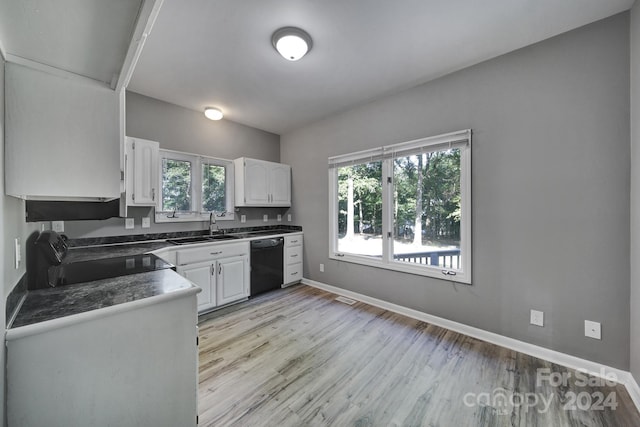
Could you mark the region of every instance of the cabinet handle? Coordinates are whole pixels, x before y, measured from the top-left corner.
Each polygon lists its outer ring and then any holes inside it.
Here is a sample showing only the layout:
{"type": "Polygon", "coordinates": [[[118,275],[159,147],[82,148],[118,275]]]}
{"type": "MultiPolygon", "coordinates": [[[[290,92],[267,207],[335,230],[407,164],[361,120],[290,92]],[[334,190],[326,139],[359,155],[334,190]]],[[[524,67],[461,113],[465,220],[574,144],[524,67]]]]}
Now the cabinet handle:
{"type": "Polygon", "coordinates": [[[210,253],[212,255],[217,255],[222,253],[222,251],[219,251],[210,253]]]}
{"type": "Polygon", "coordinates": [[[218,274],[220,274],[218,275],[222,274],[222,264],[219,264],[218,274]]]}
{"type": "Polygon", "coordinates": [[[155,201],[155,188],[152,188],[152,201],[155,201]]]}
{"type": "Polygon", "coordinates": [[[211,264],[210,268],[210,272],[212,276],[215,274],[214,268],[214,264],[211,264]]]}
{"type": "Polygon", "coordinates": [[[289,275],[294,276],[298,274],[298,272],[294,272],[289,275]]]}
{"type": "Polygon", "coordinates": [[[298,256],[298,254],[295,254],[291,255],[292,258],[294,258],[298,256]]]}
{"type": "Polygon", "coordinates": [[[299,242],[296,240],[291,240],[290,242],[291,244],[299,242]]]}

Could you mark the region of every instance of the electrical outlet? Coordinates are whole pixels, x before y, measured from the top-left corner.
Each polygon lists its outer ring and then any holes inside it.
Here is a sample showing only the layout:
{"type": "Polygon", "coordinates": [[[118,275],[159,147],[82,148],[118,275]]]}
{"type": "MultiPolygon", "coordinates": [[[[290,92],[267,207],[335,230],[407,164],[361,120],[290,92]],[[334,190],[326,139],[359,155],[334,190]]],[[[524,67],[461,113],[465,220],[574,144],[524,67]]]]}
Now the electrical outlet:
{"type": "Polygon", "coordinates": [[[246,223],[246,215],[242,214],[240,218],[240,222],[242,223],[246,223]]]}
{"type": "Polygon", "coordinates": [[[150,217],[143,217],[142,220],[142,228],[150,228],[150,217]]]}
{"type": "Polygon", "coordinates": [[[282,221],[282,216],[281,214],[277,214],[277,221],[280,222],[282,221]]]}
{"type": "Polygon", "coordinates": [[[56,232],[59,233],[65,232],[64,231],[64,221],[52,221],[51,224],[51,229],[56,232]]]}
{"type": "Polygon", "coordinates": [[[292,216],[293,215],[289,214],[287,216],[287,221],[290,222],[292,221],[292,216]]]}
{"type": "Polygon", "coordinates": [[[544,326],[544,313],[541,311],[531,309],[530,314],[530,324],[542,327],[544,326]]]}
{"type": "Polygon", "coordinates": [[[324,264],[321,263],[319,266],[319,268],[320,272],[324,272],[325,271],[325,267],[324,264]]]}
{"type": "Polygon", "coordinates": [[[268,222],[268,215],[266,214],[263,215],[263,220],[264,222],[268,222]]]}
{"type": "Polygon", "coordinates": [[[588,337],[600,340],[601,338],[601,324],[597,322],[586,320],[585,321],[585,336],[588,337]]]}
{"type": "Polygon", "coordinates": [[[134,218],[125,218],[125,229],[134,229],[135,225],[134,218]]]}

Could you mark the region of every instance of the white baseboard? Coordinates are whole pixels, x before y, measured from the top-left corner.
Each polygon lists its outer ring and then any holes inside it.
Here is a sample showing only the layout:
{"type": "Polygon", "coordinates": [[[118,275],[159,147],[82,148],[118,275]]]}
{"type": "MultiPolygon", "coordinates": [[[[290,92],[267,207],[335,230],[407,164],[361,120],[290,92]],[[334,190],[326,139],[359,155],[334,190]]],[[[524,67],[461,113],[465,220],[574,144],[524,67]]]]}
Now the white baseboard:
{"type": "Polygon", "coordinates": [[[628,378],[626,379],[624,383],[630,396],[638,409],[640,411],[640,387],[635,379],[631,373],[627,373],[628,378]]]}
{"type": "Polygon", "coordinates": [[[467,325],[405,307],[355,292],[309,279],[303,278],[301,283],[326,291],[360,301],[373,306],[391,311],[411,318],[429,323],[472,337],[561,365],[570,368],[582,371],[601,378],[615,376],[618,382],[625,386],[638,410],[640,411],[640,388],[630,372],[615,368],[532,344],[467,325]]]}

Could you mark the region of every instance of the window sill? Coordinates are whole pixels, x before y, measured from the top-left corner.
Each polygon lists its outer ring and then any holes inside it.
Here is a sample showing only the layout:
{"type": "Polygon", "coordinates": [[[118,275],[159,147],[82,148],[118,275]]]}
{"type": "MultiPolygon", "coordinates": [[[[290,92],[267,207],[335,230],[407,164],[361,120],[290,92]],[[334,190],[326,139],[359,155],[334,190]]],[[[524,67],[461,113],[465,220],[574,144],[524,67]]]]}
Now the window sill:
{"type": "MultiPolygon", "coordinates": [[[[210,219],[208,214],[204,214],[182,213],[177,212],[175,217],[171,217],[172,214],[162,213],[155,213],[155,222],[158,223],[181,222],[208,222],[210,219]]],[[[227,212],[224,216],[220,216],[216,215],[215,222],[224,221],[230,221],[234,220],[234,212],[227,212]]]]}
{"type": "Polygon", "coordinates": [[[429,267],[407,263],[397,262],[387,262],[381,259],[377,259],[368,257],[339,253],[330,253],[329,258],[335,260],[364,265],[372,267],[395,271],[411,274],[429,277],[446,281],[459,283],[467,285],[471,285],[471,278],[469,274],[465,274],[457,270],[429,267]],[[456,275],[443,274],[443,271],[455,271],[456,275]]]}

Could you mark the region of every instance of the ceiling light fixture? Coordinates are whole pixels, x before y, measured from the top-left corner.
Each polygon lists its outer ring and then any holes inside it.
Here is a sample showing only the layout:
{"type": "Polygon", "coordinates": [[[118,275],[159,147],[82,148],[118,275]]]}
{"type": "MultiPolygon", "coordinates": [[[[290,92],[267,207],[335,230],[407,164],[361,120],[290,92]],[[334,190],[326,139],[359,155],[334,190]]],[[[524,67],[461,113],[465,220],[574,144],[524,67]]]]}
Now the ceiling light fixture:
{"type": "Polygon", "coordinates": [[[220,120],[223,118],[223,114],[221,110],[217,108],[211,107],[206,107],[204,111],[205,116],[209,119],[212,120],[220,120]]]}
{"type": "Polygon", "coordinates": [[[290,61],[296,61],[302,58],[305,54],[311,50],[312,44],[312,40],[309,34],[300,28],[294,27],[284,27],[275,31],[272,36],[272,44],[277,51],[286,59],[290,61]]]}

